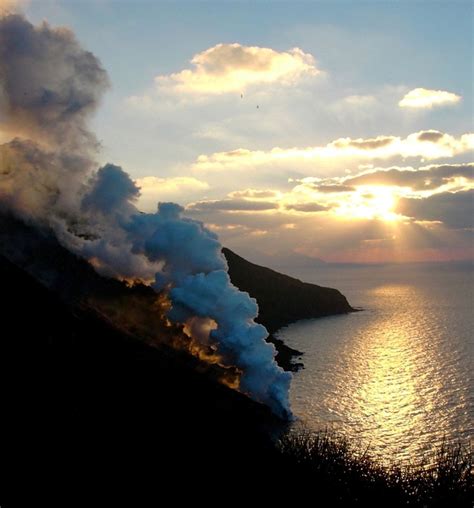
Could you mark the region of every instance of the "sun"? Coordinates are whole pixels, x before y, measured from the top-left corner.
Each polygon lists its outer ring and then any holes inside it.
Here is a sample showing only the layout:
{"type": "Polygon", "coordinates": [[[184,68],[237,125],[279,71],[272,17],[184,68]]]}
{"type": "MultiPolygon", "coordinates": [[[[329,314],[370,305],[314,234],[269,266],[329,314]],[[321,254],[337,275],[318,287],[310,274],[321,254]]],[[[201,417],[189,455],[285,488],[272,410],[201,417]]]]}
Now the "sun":
{"type": "Polygon", "coordinates": [[[400,220],[401,216],[393,211],[397,201],[397,197],[391,187],[383,186],[365,186],[359,188],[348,197],[346,201],[341,202],[336,211],[337,215],[343,216],[347,218],[372,219],[377,219],[391,222],[400,220]]]}

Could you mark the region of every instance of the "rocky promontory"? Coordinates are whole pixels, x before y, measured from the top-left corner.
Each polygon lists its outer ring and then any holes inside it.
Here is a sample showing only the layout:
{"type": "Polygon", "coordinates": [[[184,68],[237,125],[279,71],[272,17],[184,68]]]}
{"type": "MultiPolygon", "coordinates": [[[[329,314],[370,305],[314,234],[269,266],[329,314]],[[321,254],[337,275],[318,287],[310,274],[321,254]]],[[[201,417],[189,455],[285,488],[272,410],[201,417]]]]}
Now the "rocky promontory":
{"type": "Polygon", "coordinates": [[[302,364],[294,364],[292,361],[294,357],[304,354],[289,347],[272,335],[281,328],[299,320],[316,318],[333,315],[350,313],[354,311],[343,294],[339,290],[307,283],[265,267],[257,265],[248,261],[227,248],[223,248],[223,252],[229,265],[229,274],[234,285],[243,291],[247,292],[258,301],[259,309],[259,314],[257,321],[265,326],[270,333],[269,341],[275,344],[278,352],[277,360],[286,370],[295,370],[302,364]]]}

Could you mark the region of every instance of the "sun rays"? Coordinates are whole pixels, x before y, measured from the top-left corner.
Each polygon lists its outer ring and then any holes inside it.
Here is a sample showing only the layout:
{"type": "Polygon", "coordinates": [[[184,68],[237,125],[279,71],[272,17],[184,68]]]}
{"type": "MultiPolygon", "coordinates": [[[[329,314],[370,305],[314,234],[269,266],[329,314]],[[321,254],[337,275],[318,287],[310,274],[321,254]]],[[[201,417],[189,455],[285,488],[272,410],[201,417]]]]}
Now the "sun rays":
{"type": "Polygon", "coordinates": [[[390,222],[401,220],[402,216],[393,211],[397,201],[397,197],[392,187],[378,186],[360,187],[356,192],[351,193],[346,199],[342,200],[335,210],[336,215],[345,219],[377,219],[390,222]]]}

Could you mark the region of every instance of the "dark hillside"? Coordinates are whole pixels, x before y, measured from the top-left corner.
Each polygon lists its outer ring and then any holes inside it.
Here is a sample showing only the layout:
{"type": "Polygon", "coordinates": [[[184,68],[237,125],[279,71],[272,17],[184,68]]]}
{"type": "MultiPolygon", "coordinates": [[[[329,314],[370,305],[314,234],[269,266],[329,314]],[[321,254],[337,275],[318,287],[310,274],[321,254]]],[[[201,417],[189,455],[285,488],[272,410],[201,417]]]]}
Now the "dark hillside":
{"type": "MultiPolygon", "coordinates": [[[[65,305],[52,293],[4,258],[0,258],[0,277],[2,281],[2,332],[0,350],[3,393],[2,412],[1,464],[3,473],[1,493],[9,492],[16,501],[13,505],[2,501],[2,506],[27,506],[19,500],[28,491],[56,493],[60,486],[69,485],[71,502],[77,489],[85,489],[91,481],[106,482],[106,478],[113,478],[115,492],[136,481],[163,480],[162,492],[170,489],[170,481],[188,476],[187,485],[204,479],[223,482],[239,473],[242,462],[249,462],[248,470],[254,473],[267,467],[271,450],[265,430],[268,426],[278,424],[266,408],[196,372],[190,358],[184,358],[174,352],[151,347],[117,330],[90,312],[65,305]],[[213,464],[211,468],[201,470],[203,462],[213,464]]],[[[63,506],[73,505],[66,501],[63,506]]]]}

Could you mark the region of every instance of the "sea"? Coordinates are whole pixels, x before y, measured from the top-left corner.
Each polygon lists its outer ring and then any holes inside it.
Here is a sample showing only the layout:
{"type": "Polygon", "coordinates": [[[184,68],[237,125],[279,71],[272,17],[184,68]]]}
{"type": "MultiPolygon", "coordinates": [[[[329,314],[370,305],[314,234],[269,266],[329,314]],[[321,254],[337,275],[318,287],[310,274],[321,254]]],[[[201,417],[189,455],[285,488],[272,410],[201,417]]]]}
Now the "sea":
{"type": "Polygon", "coordinates": [[[433,452],[443,444],[458,443],[467,446],[474,444],[474,270],[471,264],[432,263],[420,264],[358,266],[354,265],[323,265],[315,268],[285,269],[286,273],[307,282],[339,289],[353,306],[363,310],[350,314],[297,322],[281,330],[278,335],[286,344],[303,352],[303,369],[294,374],[290,396],[293,411],[299,425],[314,430],[328,430],[345,437],[355,446],[383,464],[418,464],[433,457],[433,452]]]}

